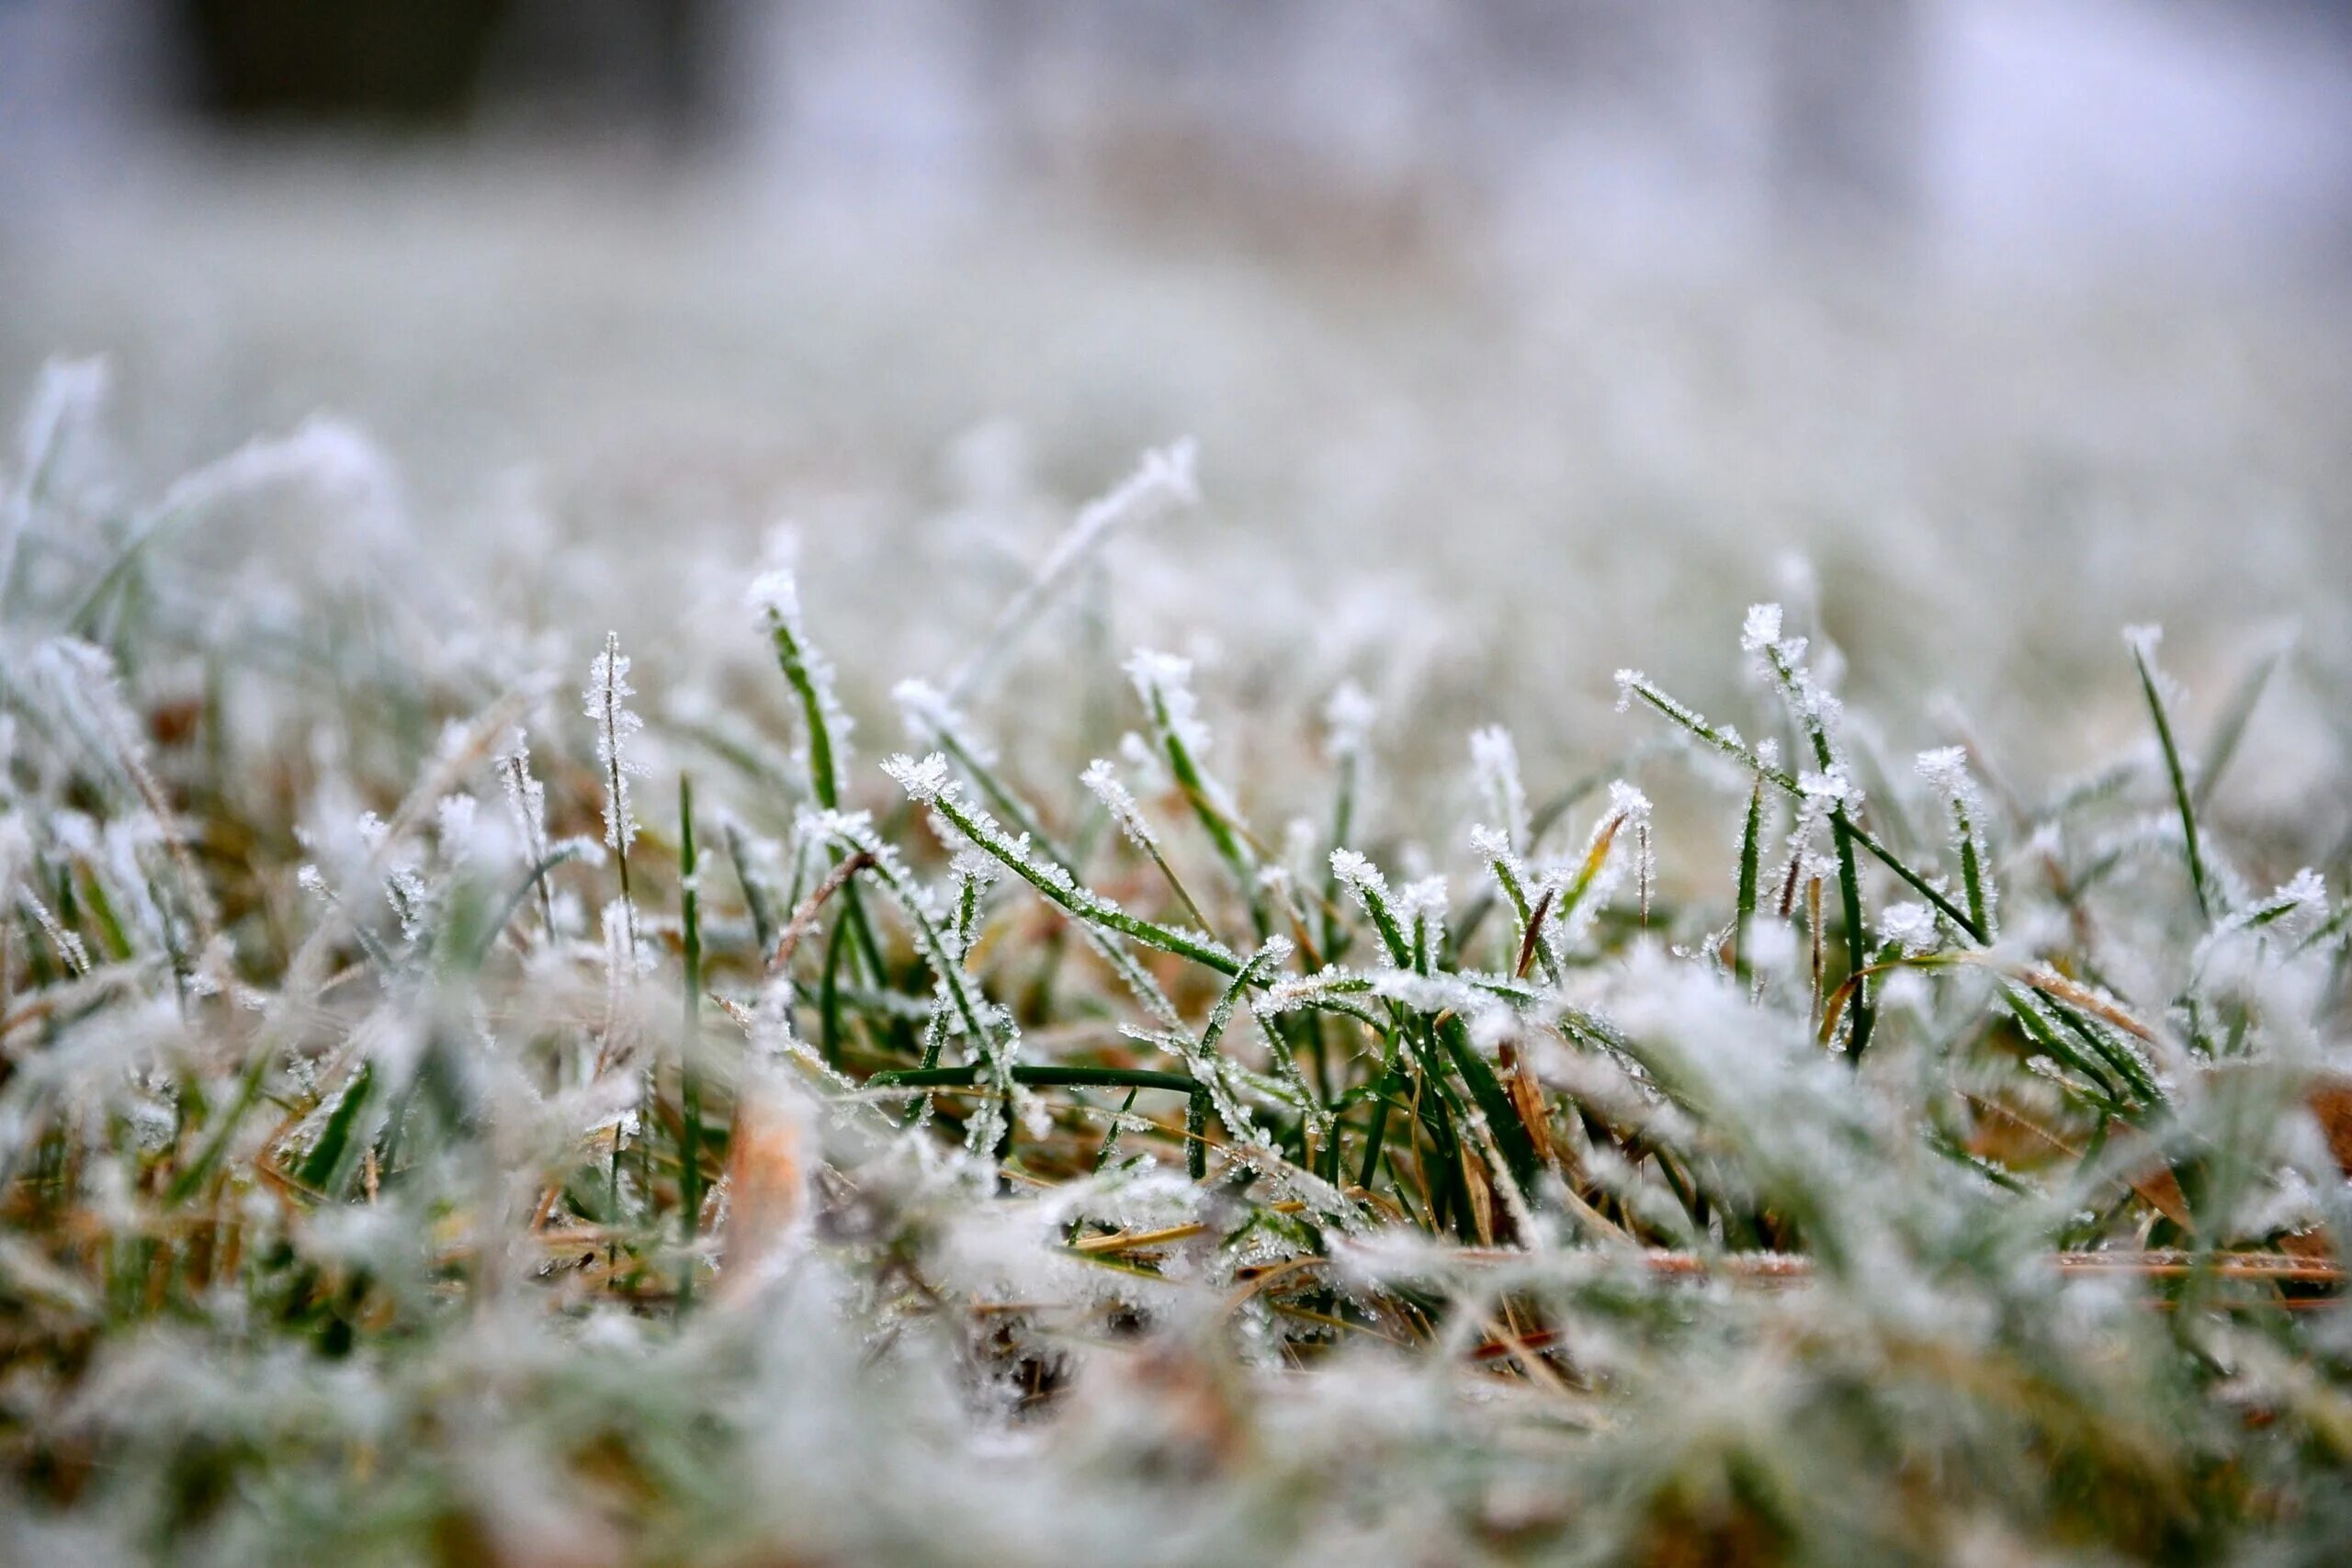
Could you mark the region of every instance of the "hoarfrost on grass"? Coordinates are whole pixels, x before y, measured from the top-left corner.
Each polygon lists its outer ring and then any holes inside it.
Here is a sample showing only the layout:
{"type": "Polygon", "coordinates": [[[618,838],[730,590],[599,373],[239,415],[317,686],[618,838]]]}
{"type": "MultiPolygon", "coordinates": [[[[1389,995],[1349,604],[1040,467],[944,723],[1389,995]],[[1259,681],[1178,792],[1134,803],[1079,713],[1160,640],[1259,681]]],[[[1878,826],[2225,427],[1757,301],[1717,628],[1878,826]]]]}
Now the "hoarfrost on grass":
{"type": "MultiPolygon", "coordinates": [[[[1372,706],[1329,660],[1276,668],[1227,737],[1273,847],[1200,762],[1209,734],[1188,660],[1143,651],[1125,669],[1148,720],[1113,764],[1119,671],[1078,658],[1018,694],[897,685],[914,751],[848,770],[848,721],[802,601],[849,630],[852,599],[814,571],[754,585],[767,707],[665,641],[642,722],[618,637],[591,664],[580,722],[551,722],[526,671],[473,661],[496,646],[562,662],[560,637],[404,644],[408,623],[224,599],[193,620],[163,591],[71,638],[28,637],[6,649],[0,862],[11,883],[0,1152],[11,1206],[0,1271],[13,1302],[5,1555],[23,1518],[116,1519],[143,1541],[310,1561],[467,1549],[757,1558],[786,1538],[822,1556],[1262,1561],[1567,1551],[1645,1561],[1701,1495],[1734,1540],[1796,1539],[1823,1558],[1940,1557],[1981,1529],[2018,1548],[2195,1558],[2334,1542],[2344,1388],[2326,1311],[2352,1207],[2322,1125],[2345,1008],[2328,804],[2253,832],[2225,796],[2204,807],[2210,919],[2178,874],[2189,825],[2146,750],[2041,795],[2006,761],[1939,747],[1894,770],[1913,717],[1842,712],[1812,591],[1750,610],[1738,640],[1804,772],[1626,671],[1619,699],[1713,753],[1695,792],[1738,819],[1720,832],[1649,744],[1580,757],[1607,789],[1571,796],[1541,842],[1529,807],[1566,783],[1498,724],[1471,734],[1468,804],[1447,704],[1392,706],[1396,777],[1365,769],[1372,706]],[[1095,803],[1152,858],[1181,829],[1145,820],[1136,795],[1190,804],[1211,843],[1193,895],[1107,844],[1095,803]],[[695,766],[696,820],[636,819],[648,764],[695,766]],[[283,672],[303,640],[345,649],[333,700],[283,672]],[[1772,1475],[1785,1508],[1718,1485],[1729,1467],[1772,1475]],[[788,733],[808,749],[806,787],[770,760],[788,733]],[[964,702],[1004,741],[1002,765],[967,736],[964,702]],[[2003,897],[1998,942],[1960,940],[2003,897]],[[1828,1016],[1870,1003],[1875,1040],[1828,1016]]],[[[1189,451],[1150,456],[1012,592],[1042,596],[1117,528],[1193,502],[1189,451]]],[[[313,435],[300,453],[257,449],[165,496],[298,478],[332,510],[368,511],[356,451],[313,435]]],[[[54,535],[79,513],[31,506],[17,604],[53,624],[90,585],[54,535]]],[[[72,384],[40,393],[28,453],[89,419],[72,384]]],[[[141,569],[168,588],[183,559],[162,533],[141,569]]],[[[1499,690],[1476,709],[1540,722],[1499,690]]]]}

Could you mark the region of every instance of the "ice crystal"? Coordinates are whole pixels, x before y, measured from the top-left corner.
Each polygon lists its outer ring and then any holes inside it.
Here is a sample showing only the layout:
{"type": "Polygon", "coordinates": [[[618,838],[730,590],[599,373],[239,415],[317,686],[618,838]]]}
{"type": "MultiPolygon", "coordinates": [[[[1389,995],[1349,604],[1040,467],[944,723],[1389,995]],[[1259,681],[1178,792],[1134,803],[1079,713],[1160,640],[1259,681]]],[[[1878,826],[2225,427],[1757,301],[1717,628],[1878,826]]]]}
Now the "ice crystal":
{"type": "Polygon", "coordinates": [[[1879,929],[1883,940],[1894,943],[1906,954],[1917,955],[1932,951],[1938,945],[1939,934],[1933,912],[1923,903],[1903,902],[1888,906],[1880,913],[1879,929]]]}
{"type": "Polygon", "coordinates": [[[1137,849],[1149,852],[1158,849],[1158,835],[1144,816],[1137,802],[1119,778],[1113,763],[1103,759],[1094,759],[1081,773],[1080,781],[1103,807],[1117,826],[1137,849]]]}
{"type": "Polygon", "coordinates": [[[583,713],[595,726],[595,751],[605,784],[604,818],[605,848],[625,855],[635,840],[637,827],[631,807],[629,779],[643,774],[643,768],[627,754],[629,741],[642,728],[642,720],[626,704],[636,694],[628,680],[632,660],[619,651],[618,633],[608,633],[603,649],[592,661],[588,683],[582,693],[583,713]]]}
{"type": "Polygon", "coordinates": [[[1747,612],[1740,641],[1742,650],[1755,656],[1781,641],[1782,612],[1781,604],[1767,603],[1751,605],[1747,612]]]}
{"type": "Polygon", "coordinates": [[[954,782],[945,756],[933,750],[918,760],[902,753],[894,755],[882,763],[883,771],[906,792],[910,798],[920,804],[932,805],[954,785],[954,782]]]}
{"type": "Polygon", "coordinates": [[[1199,716],[1197,699],[1192,689],[1193,662],[1188,659],[1147,649],[1136,649],[1124,666],[1136,693],[1154,720],[1196,758],[1208,751],[1212,735],[1199,716]]]}

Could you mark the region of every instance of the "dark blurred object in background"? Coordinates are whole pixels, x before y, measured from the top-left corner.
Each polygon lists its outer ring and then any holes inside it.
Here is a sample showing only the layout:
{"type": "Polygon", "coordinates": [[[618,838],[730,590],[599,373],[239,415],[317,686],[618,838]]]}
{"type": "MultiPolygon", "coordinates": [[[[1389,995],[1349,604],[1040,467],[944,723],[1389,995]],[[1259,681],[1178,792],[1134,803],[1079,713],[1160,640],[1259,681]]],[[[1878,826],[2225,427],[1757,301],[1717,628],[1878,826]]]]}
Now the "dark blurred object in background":
{"type": "Polygon", "coordinates": [[[321,119],[351,116],[397,121],[459,119],[473,104],[491,42],[507,7],[506,0],[181,0],[179,8],[194,97],[204,110],[230,118],[321,119]]]}
{"type": "Polygon", "coordinates": [[[463,124],[487,102],[548,100],[651,121],[673,133],[691,130],[705,118],[707,45],[701,0],[178,0],[182,58],[191,97],[200,111],[229,121],[364,121],[415,127],[463,124]]]}
{"type": "Polygon", "coordinates": [[[820,192],[977,214],[1016,194],[1067,196],[1142,232],[1381,265],[1494,238],[1521,257],[1705,258],[1782,245],[2036,271],[2180,265],[2343,277],[2352,267],[2352,8],[2343,0],[0,0],[0,242],[36,210],[87,207],[99,185],[164,158],[257,167],[300,146],[321,157],[314,181],[393,129],[424,164],[611,174],[647,149],[664,179],[685,170],[734,179],[737,199],[820,192]]]}

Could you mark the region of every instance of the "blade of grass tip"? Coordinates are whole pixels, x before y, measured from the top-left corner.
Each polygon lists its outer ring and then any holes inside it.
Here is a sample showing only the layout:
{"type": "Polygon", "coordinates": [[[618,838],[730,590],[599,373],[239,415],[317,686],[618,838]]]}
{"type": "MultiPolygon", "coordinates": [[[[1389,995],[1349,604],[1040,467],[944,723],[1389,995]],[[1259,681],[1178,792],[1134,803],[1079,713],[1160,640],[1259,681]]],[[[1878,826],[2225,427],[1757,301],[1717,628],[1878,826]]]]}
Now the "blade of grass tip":
{"type": "Polygon", "coordinates": [[[2158,739],[2183,830],[2185,859],[2199,918],[2210,923],[2212,917],[2207,875],[2202,857],[2195,807],[2160,683],[2154,652],[2161,637],[2161,629],[2154,626],[2136,626],[2126,630],[2125,642],[2135,665],[2158,739]]]}
{"type": "MultiPolygon", "coordinates": [[[[1740,762],[1743,768],[1799,801],[1807,797],[1798,778],[1757,753],[1733,729],[1715,726],[1656,686],[1636,670],[1620,670],[1616,674],[1621,712],[1637,699],[1703,743],[1740,762]]],[[[1989,934],[1938,887],[1892,852],[1862,825],[1849,821],[1849,830],[1856,845],[1880,862],[1921,897],[1979,943],[1989,942],[1989,934]]]]}
{"type": "MultiPolygon", "coordinates": [[[[1541,937],[1558,889],[1547,882],[1533,906],[1529,903],[1519,861],[1503,835],[1482,827],[1472,833],[1473,849],[1486,860],[1494,879],[1513,911],[1518,937],[1513,976],[1523,978],[1532,964],[1541,959],[1548,983],[1556,987],[1561,982],[1557,963],[1541,937]]],[[[1462,941],[1467,941],[1469,925],[1465,922],[1462,941]]]]}
{"type": "Polygon", "coordinates": [[[1544,960],[1547,980],[1555,987],[1560,984],[1557,967],[1541,941],[1543,927],[1555,899],[1556,888],[1547,886],[1526,919],[1526,928],[1513,972],[1515,977],[1523,979],[1532,960],[1540,954],[1544,960]]]}
{"type": "Polygon", "coordinates": [[[1963,892],[1972,919],[1989,933],[1995,930],[1996,890],[1985,874],[1982,824],[1985,812],[1984,800],[1968,770],[1966,751],[1958,746],[1918,753],[1916,771],[1941,794],[1951,819],[1950,839],[1960,862],[1963,892]]]}
{"type": "Polygon", "coordinates": [[[1196,701],[1190,686],[1192,661],[1148,649],[1137,649],[1125,666],[1170,772],[1249,908],[1256,935],[1262,941],[1271,930],[1257,880],[1257,860],[1222,788],[1201,769],[1196,756],[1206,750],[1209,732],[1196,716],[1196,701]]]}
{"type": "Polygon", "coordinates": [[[626,757],[627,741],[642,728],[641,721],[626,705],[634,693],[628,678],[632,660],[620,653],[617,634],[609,631],[603,649],[592,663],[589,682],[583,694],[584,715],[596,724],[596,750],[605,793],[604,841],[615,857],[627,939],[632,954],[636,946],[636,922],[628,854],[637,834],[628,780],[636,770],[626,757]]]}
{"type": "Polygon", "coordinates": [[[944,755],[933,752],[919,762],[904,755],[892,758],[884,767],[911,799],[929,807],[965,837],[1065,911],[1080,919],[1200,964],[1230,978],[1241,972],[1242,960],[1212,939],[1189,935],[1130,914],[1081,884],[1057,864],[1039,861],[1027,846],[1006,836],[994,818],[970,802],[949,773],[944,755]]]}
{"type": "MultiPolygon", "coordinates": [[[[893,850],[876,834],[865,813],[817,813],[810,826],[843,855],[863,852],[873,860],[868,873],[899,913],[962,1025],[967,1041],[1000,1096],[989,1116],[976,1119],[968,1135],[975,1152],[996,1142],[983,1135],[1001,1129],[991,1119],[1001,1116],[1010,1126],[1012,1075],[1019,1049],[1019,1035],[1008,1015],[977,997],[963,969],[960,953],[953,951],[935,922],[927,898],[893,850]]],[[[946,781],[946,763],[934,753],[937,778],[946,781]]]]}
{"type": "Polygon", "coordinates": [[[1972,918],[1989,932],[1992,929],[1992,914],[1988,885],[1984,876],[1975,826],[1966,807],[1955,807],[1955,829],[1959,839],[1963,886],[1972,918]]]}
{"type": "Polygon", "coordinates": [[[1596,822],[1577,871],[1563,889],[1555,906],[1555,921],[1566,933],[1598,880],[1623,828],[1639,815],[1645,818],[1649,807],[1645,797],[1621,782],[1611,785],[1611,809],[1596,822]]]}
{"type": "Polygon", "coordinates": [[[551,858],[545,820],[544,788],[530,772],[527,740],[518,728],[509,750],[498,759],[498,772],[526,852],[538,871],[532,877],[539,895],[544,940],[552,943],[556,933],[552,892],[543,874],[551,858]]]}
{"type": "Polygon", "coordinates": [[[1733,934],[1733,967],[1735,981],[1744,990],[1750,982],[1752,966],[1749,934],[1758,902],[1762,827],[1762,778],[1754,781],[1743,824],[1740,842],[1733,934]]]}
{"type": "MultiPolygon", "coordinates": [[[[935,742],[1005,817],[1035,852],[1075,885],[1079,867],[1091,852],[1091,833],[1083,831],[1069,853],[1060,850],[1022,799],[988,765],[979,749],[966,738],[960,715],[947,699],[920,680],[899,682],[893,693],[912,731],[935,742]]],[[[1076,926],[1083,940],[1112,968],[1146,1012],[1166,1029],[1182,1029],[1182,1020],[1151,976],[1115,936],[1082,920],[1076,926]]],[[[1037,1003],[1042,1010],[1050,991],[1053,970],[1061,947],[1058,933],[1049,942],[1047,962],[1040,972],[1037,1003]]]]}
{"type": "MultiPolygon", "coordinates": [[[[1794,659],[1801,646],[1780,638],[1778,606],[1758,606],[1770,614],[1762,617],[1753,609],[1742,643],[1763,656],[1788,705],[1802,726],[1819,768],[1826,778],[1840,779],[1840,764],[1830,737],[1829,716],[1834,713],[1834,699],[1820,690],[1794,659]]],[[[1853,827],[1844,797],[1833,798],[1829,815],[1836,861],[1848,975],[1861,976],[1868,968],[1868,931],[1865,923],[1856,861],[1853,827]]],[[[1871,987],[1866,980],[1856,987],[1849,1011],[1848,1056],[1858,1063],[1873,1031],[1876,1011],[1871,987]]]]}
{"type": "MultiPolygon", "coordinates": [[[[778,666],[799,703],[805,728],[809,795],[822,811],[839,811],[852,722],[835,694],[831,663],[808,638],[796,577],[781,570],[764,573],[752,582],[747,597],[764,623],[778,666]]],[[[888,984],[887,967],[854,885],[844,893],[842,919],[850,924],[865,977],[876,987],[888,984]]]]}
{"type": "Polygon", "coordinates": [[[702,1194],[700,1155],[703,1139],[700,1054],[700,1000],[702,989],[702,950],[699,913],[699,868],[694,832],[692,780],[689,775],[680,775],[680,836],[679,840],[684,992],[681,1047],[681,1128],[679,1146],[683,1241],[686,1250],[680,1266],[678,1305],[682,1312],[691,1304],[695,1265],[693,1251],[698,1233],[702,1194]]]}
{"type": "Polygon", "coordinates": [[[1374,923],[1393,966],[1409,971],[1413,966],[1412,947],[1395,911],[1385,874],[1364,856],[1350,849],[1333,850],[1328,862],[1336,879],[1353,893],[1374,923]]]}
{"type": "Polygon", "coordinates": [[[772,572],[756,579],[750,591],[750,601],[763,616],[777,663],[801,705],[808,755],[808,782],[811,797],[821,809],[837,810],[840,805],[841,781],[833,750],[835,723],[839,709],[831,689],[830,666],[808,645],[796,579],[789,572],[772,572]]]}
{"type": "Polygon", "coordinates": [[[1127,840],[1152,862],[1200,931],[1214,936],[1216,930],[1165,858],[1156,831],[1108,760],[1097,758],[1081,773],[1080,783],[1095,796],[1127,840]]]}
{"type": "MultiPolygon", "coordinates": [[[[1630,750],[1606,770],[1583,776],[1552,795],[1531,815],[1527,845],[1530,852],[1572,807],[1612,779],[1623,776],[1640,754],[1638,748],[1630,750]]],[[[1457,951],[1467,950],[1495,901],[1491,891],[1481,890],[1467,907],[1453,941],[1457,951]]]]}

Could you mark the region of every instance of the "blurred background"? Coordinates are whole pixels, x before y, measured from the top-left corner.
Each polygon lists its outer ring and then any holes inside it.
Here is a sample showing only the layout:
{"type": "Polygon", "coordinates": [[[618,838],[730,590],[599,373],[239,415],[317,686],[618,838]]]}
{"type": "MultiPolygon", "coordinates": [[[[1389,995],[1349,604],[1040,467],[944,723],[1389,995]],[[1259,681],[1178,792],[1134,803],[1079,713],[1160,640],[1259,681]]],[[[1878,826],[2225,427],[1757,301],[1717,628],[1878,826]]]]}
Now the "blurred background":
{"type": "MultiPolygon", "coordinates": [[[[1066,518],[1150,444],[1197,433],[1206,508],[1120,548],[1109,637],[1188,647],[1231,697],[1305,709],[1344,671],[1404,702],[1459,696],[1462,723],[1508,717],[1542,766],[1594,743],[1618,664],[1639,663],[1702,697],[1727,689],[1739,605],[1767,596],[1815,605],[1864,689],[2027,698],[2011,743],[2058,747],[2029,711],[2089,674],[2127,700],[2116,627],[2165,619],[2175,660],[2215,685],[2291,622],[2321,667],[2346,651],[2352,517],[2352,7],[2322,0],[1396,0],[1354,5],[1256,0],[0,0],[0,395],[17,399],[52,353],[107,355],[121,463],[149,483],[326,408],[372,434],[400,478],[400,522],[382,570],[414,574],[430,614],[481,607],[586,646],[609,620],[673,668],[737,636],[733,598],[777,519],[793,518],[820,618],[862,698],[948,661],[1066,518]]],[[[281,534],[230,532],[226,547],[291,572],[281,534]]],[[[297,542],[339,550],[334,517],[310,517],[297,542]]]]}

